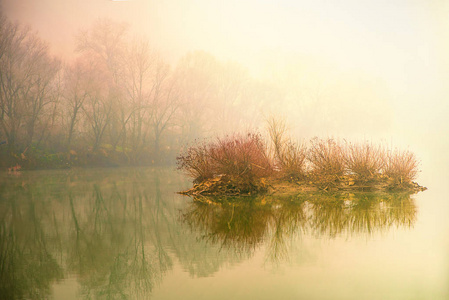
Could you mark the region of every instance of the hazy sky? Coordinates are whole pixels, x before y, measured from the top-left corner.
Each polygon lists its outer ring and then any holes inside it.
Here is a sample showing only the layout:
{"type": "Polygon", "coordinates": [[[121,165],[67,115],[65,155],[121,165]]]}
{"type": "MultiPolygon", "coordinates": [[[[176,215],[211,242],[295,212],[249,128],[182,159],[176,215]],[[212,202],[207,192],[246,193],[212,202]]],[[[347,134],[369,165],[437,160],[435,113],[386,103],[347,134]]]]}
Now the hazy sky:
{"type": "Polygon", "coordinates": [[[81,28],[88,28],[96,19],[105,17],[129,22],[133,31],[148,36],[155,47],[161,51],[173,64],[183,55],[192,50],[204,50],[223,60],[234,60],[248,68],[254,76],[268,76],[272,69],[290,65],[299,60],[304,64],[319,62],[319,75],[326,80],[333,80],[341,74],[352,74],[349,78],[360,76],[369,78],[382,84],[388,92],[388,103],[392,110],[395,133],[417,143],[424,137],[440,138],[447,146],[449,103],[449,1],[414,0],[342,0],[338,1],[324,0],[305,1],[297,0],[284,0],[272,1],[260,0],[238,1],[186,0],[182,1],[166,0],[132,0],[124,1],[90,0],[0,0],[6,15],[12,19],[19,19],[39,31],[42,37],[51,43],[55,53],[69,56],[72,51],[74,34],[81,28]]]}
{"type": "Polygon", "coordinates": [[[131,24],[133,30],[148,35],[155,45],[169,57],[175,59],[191,50],[202,49],[222,58],[237,60],[253,68],[269,55],[306,54],[328,59],[345,68],[365,69],[382,74],[392,70],[396,73],[403,71],[399,69],[434,67],[431,60],[442,53],[438,51],[448,31],[449,7],[444,1],[379,0],[373,1],[354,0],[334,1],[288,1],[284,0],[270,1],[234,1],[189,0],[183,1],[166,0],[162,1],[146,0],[113,1],[103,0],[0,0],[8,16],[28,23],[40,32],[44,39],[51,41],[57,50],[70,52],[74,33],[81,28],[86,28],[96,19],[106,17],[125,21],[131,24]]]}

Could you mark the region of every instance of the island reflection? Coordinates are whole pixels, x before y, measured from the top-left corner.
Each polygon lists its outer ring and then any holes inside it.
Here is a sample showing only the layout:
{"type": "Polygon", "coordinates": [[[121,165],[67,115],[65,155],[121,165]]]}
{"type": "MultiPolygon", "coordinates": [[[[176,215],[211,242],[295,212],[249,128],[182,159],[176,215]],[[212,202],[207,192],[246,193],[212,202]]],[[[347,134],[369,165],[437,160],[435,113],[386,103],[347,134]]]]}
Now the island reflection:
{"type": "Polygon", "coordinates": [[[135,299],[150,298],[153,291],[173,268],[176,263],[191,276],[200,277],[211,276],[227,265],[238,264],[252,257],[258,249],[265,247],[270,261],[279,261],[289,256],[291,250],[288,245],[293,237],[332,238],[343,235],[351,236],[355,234],[369,235],[379,231],[387,231],[393,226],[408,228],[416,222],[417,210],[412,198],[405,194],[307,194],[284,198],[263,197],[225,200],[220,203],[204,203],[173,194],[185,180],[166,170],[94,170],[70,173],[32,173],[16,178],[3,177],[0,183],[0,293],[2,299],[34,299],[51,298],[55,285],[69,278],[76,278],[77,298],[128,298],[135,299]]]}
{"type": "Polygon", "coordinates": [[[268,257],[275,260],[288,256],[286,245],[292,238],[299,238],[304,234],[311,235],[317,238],[334,238],[338,236],[370,235],[376,232],[384,232],[393,227],[411,228],[415,222],[417,215],[417,209],[409,193],[362,193],[307,193],[294,196],[282,197],[261,196],[250,198],[226,198],[222,199],[203,197],[195,199],[182,215],[182,221],[190,226],[202,239],[212,244],[219,244],[221,248],[233,249],[239,253],[244,252],[251,253],[263,244],[267,244],[268,257]]]}

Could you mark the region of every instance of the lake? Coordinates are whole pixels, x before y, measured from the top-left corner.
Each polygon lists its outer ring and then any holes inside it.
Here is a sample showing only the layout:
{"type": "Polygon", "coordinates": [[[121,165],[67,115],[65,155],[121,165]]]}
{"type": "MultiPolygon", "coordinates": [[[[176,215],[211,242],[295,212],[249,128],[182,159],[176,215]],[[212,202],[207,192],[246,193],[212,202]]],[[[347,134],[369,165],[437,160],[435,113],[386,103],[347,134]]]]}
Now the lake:
{"type": "Polygon", "coordinates": [[[170,168],[113,168],[109,169],[82,169],[47,171],[25,171],[16,174],[0,173],[0,297],[6,299],[310,299],[449,299],[449,230],[447,180],[436,171],[421,177],[430,190],[413,195],[372,193],[308,194],[282,198],[262,197],[239,199],[223,199],[218,205],[203,197],[200,202],[175,193],[191,186],[189,179],[170,168]]]}

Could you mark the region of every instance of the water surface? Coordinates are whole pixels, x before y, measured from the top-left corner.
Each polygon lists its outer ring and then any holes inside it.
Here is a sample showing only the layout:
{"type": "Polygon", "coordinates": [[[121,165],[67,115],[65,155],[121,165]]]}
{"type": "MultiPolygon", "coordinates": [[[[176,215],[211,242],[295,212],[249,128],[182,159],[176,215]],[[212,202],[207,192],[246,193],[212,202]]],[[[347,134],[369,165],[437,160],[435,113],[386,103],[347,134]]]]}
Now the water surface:
{"type": "Polygon", "coordinates": [[[184,176],[168,168],[120,168],[22,172],[17,174],[0,173],[0,295],[5,299],[287,299],[447,299],[449,295],[449,232],[446,195],[439,187],[415,195],[375,193],[307,194],[284,198],[262,197],[240,199],[224,199],[217,205],[205,198],[198,201],[174,193],[191,185],[184,176]]]}

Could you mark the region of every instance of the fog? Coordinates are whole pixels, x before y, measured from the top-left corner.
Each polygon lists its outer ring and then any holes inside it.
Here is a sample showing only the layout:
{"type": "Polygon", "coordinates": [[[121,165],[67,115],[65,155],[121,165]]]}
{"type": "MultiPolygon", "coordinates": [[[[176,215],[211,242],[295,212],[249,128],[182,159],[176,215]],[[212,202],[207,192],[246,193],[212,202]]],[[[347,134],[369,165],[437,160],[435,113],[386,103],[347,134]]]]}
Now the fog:
{"type": "MultiPolygon", "coordinates": [[[[449,176],[449,0],[227,0],[0,0],[0,260],[0,297],[58,298],[138,297],[198,299],[202,298],[304,298],[389,298],[448,298],[449,230],[447,191],[449,176]],[[210,157],[201,142],[234,133],[260,132],[266,138],[267,120],[278,120],[280,133],[285,123],[294,142],[282,137],[277,140],[290,152],[305,155],[288,157],[301,170],[298,190],[308,191],[310,156],[296,141],[306,143],[315,137],[334,138],[340,142],[381,144],[381,148],[373,148],[380,165],[390,153],[405,153],[414,176],[414,155],[420,161],[417,182],[428,190],[404,197],[388,193],[352,193],[367,186],[355,186],[348,160],[341,166],[337,184],[348,184],[335,198],[326,181],[322,193],[301,193],[295,196],[266,193],[260,198],[245,197],[244,203],[229,199],[189,199],[173,193],[191,188],[191,178],[175,171],[174,162],[182,172],[190,144],[201,150],[191,161],[191,169],[217,169],[203,177],[223,183],[228,170],[216,168],[210,157]],[[395,148],[411,152],[393,152],[395,148]],[[125,166],[133,168],[103,168],[125,166]]],[[[243,169],[219,150],[214,153],[242,178],[247,170],[272,171],[284,166],[268,158],[259,135],[255,134],[245,153],[255,150],[267,165],[248,159],[243,169]]],[[[374,173],[373,189],[389,180],[385,165],[374,173]]],[[[237,143],[221,143],[229,149],[240,151],[237,143]]],[[[299,179],[284,171],[284,179],[299,179]]]]}
{"type": "MultiPolygon", "coordinates": [[[[293,136],[306,140],[314,136],[331,136],[353,140],[372,140],[415,151],[425,165],[436,160],[435,153],[447,152],[449,128],[446,118],[449,112],[447,97],[449,90],[448,74],[449,70],[449,4],[445,1],[323,1],[209,1],[205,0],[173,1],[128,0],[124,1],[90,0],[0,0],[2,10],[7,19],[29,25],[45,41],[49,43],[52,54],[68,64],[81,55],[75,50],[80,31],[91,32],[100,21],[125,22],[129,25],[126,41],[147,39],[149,47],[175,72],[195,60],[205,72],[206,79],[192,73],[182,73],[184,107],[191,106],[183,111],[185,119],[198,122],[197,132],[191,137],[208,136],[233,131],[252,129],[263,131],[264,118],[272,114],[287,120],[293,136]],[[208,84],[202,81],[215,76],[232,92],[202,96],[208,84]]],[[[449,164],[448,159],[438,155],[441,165],[449,164]]]]}

